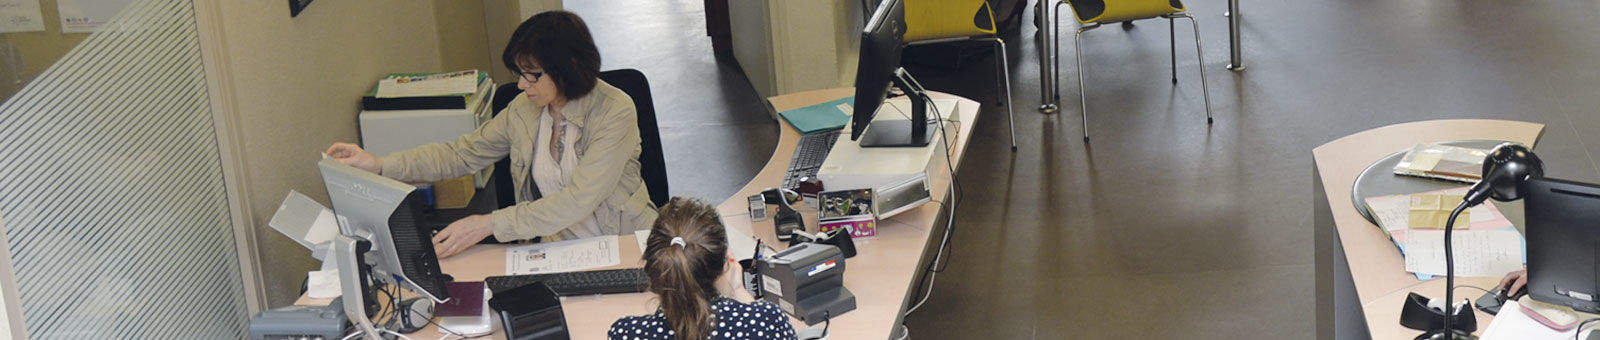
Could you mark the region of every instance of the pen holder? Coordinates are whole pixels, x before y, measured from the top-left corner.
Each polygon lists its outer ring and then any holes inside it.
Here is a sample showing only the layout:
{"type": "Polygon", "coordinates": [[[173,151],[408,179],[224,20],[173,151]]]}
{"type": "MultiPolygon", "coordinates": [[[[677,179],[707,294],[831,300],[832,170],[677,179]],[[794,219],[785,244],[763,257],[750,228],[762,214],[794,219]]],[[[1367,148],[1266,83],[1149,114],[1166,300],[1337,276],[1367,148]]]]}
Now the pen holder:
{"type": "MultiPolygon", "coordinates": [[[[1417,339],[1439,338],[1443,339],[1443,324],[1445,312],[1428,306],[1428,298],[1416,293],[1410,293],[1403,305],[1400,318],[1400,325],[1411,329],[1427,331],[1417,339]]],[[[1470,304],[1455,309],[1451,326],[1457,330],[1457,335],[1453,338],[1462,338],[1461,333],[1470,336],[1470,332],[1476,330],[1476,316],[1472,313],[1472,308],[1470,304]]],[[[1454,308],[1447,303],[1446,309],[1454,308]]]]}

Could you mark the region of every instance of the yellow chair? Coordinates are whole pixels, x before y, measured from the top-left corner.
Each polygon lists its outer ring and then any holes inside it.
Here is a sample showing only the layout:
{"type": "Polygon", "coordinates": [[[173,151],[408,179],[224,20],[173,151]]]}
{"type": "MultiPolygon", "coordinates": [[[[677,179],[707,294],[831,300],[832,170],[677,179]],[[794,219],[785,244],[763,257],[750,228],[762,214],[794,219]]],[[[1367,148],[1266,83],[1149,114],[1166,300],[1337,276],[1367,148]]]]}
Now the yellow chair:
{"type": "Polygon", "coordinates": [[[1010,103],[1009,68],[1004,41],[996,33],[996,27],[992,11],[987,1],[981,0],[906,0],[904,4],[905,18],[907,29],[903,39],[907,45],[917,45],[967,40],[992,42],[995,50],[998,70],[998,88],[1004,90],[1000,97],[1000,104],[1007,107],[1010,126],[1012,152],[1017,150],[1015,139],[1014,116],[1010,103]]]}
{"type": "MultiPolygon", "coordinates": [[[[1089,142],[1086,98],[1083,77],[1083,60],[1081,50],[1081,37],[1084,32],[1099,27],[1104,24],[1119,23],[1130,25],[1133,20],[1156,18],[1166,18],[1169,22],[1169,34],[1172,40],[1173,75],[1172,82],[1176,85],[1175,18],[1188,18],[1193,26],[1207,120],[1207,125],[1213,122],[1208,90],[1205,81],[1204,62],[1198,25],[1194,18],[1188,14],[1180,0],[1061,0],[1055,4],[1055,13],[1059,13],[1062,4],[1070,5],[1080,25],[1075,35],[1075,54],[1077,59],[1080,100],[1083,109],[1084,141],[1089,142]]],[[[1054,83],[1058,77],[1059,62],[1052,58],[1049,82],[1054,83]]],[[[1053,39],[1050,51],[1052,55],[1059,49],[1059,35],[1053,39]]],[[[1046,17],[1052,34],[1056,33],[1059,23],[1046,17]]]]}

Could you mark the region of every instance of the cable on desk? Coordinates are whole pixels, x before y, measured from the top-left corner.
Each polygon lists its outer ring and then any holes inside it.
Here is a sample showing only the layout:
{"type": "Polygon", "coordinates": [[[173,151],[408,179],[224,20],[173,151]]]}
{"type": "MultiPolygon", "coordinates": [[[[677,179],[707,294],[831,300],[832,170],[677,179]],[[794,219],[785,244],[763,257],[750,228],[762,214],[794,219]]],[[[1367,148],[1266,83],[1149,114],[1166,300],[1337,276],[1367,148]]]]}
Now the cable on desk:
{"type": "Polygon", "coordinates": [[[825,310],[824,313],[824,320],[825,324],[821,334],[818,337],[803,339],[800,340],[818,340],[827,339],[829,335],[829,328],[831,325],[831,316],[829,312],[825,310]]]}
{"type": "MultiPolygon", "coordinates": [[[[923,298],[906,311],[904,315],[908,316],[916,310],[930,298],[937,275],[948,268],[949,258],[945,255],[948,251],[953,257],[953,251],[951,245],[951,237],[956,227],[954,223],[958,206],[964,193],[960,188],[958,178],[953,167],[952,149],[948,140],[948,134],[944,132],[944,119],[935,119],[938,123],[941,139],[945,146],[946,152],[947,166],[951,179],[952,199],[947,207],[942,201],[937,201],[947,212],[947,224],[935,257],[929,264],[927,271],[926,290],[923,298]],[[944,259],[945,266],[938,265],[944,259]]],[[[929,99],[929,103],[937,113],[941,112],[933,101],[929,99]]],[[[923,289],[923,282],[919,282],[917,290],[923,289]]]]}
{"type": "Polygon", "coordinates": [[[939,259],[944,258],[944,253],[950,246],[951,236],[955,227],[956,210],[963,197],[964,193],[960,186],[958,178],[954,169],[954,164],[952,155],[953,150],[948,139],[948,135],[945,131],[944,121],[938,112],[941,112],[934,101],[930,99],[927,103],[934,109],[935,119],[938,123],[939,134],[945,147],[946,164],[952,183],[952,199],[948,208],[946,229],[939,249],[934,260],[930,265],[934,273],[945,271],[948,265],[948,261],[946,257],[945,266],[938,266],[939,259]]]}
{"type": "Polygon", "coordinates": [[[1582,321],[1575,329],[1573,340],[1579,340],[1579,337],[1583,332],[1584,327],[1592,322],[1596,321],[1600,321],[1600,318],[1593,318],[1582,321]]]}
{"type": "Polygon", "coordinates": [[[410,340],[414,340],[409,337],[403,334],[387,329],[381,329],[380,332],[387,333],[395,336],[401,339],[410,340]]]}
{"type": "Polygon", "coordinates": [[[1470,285],[1458,285],[1454,287],[1453,286],[1452,290],[1462,288],[1472,288],[1477,290],[1482,291],[1487,294],[1492,293],[1490,290],[1470,285]]]}
{"type": "Polygon", "coordinates": [[[358,336],[360,336],[364,334],[364,332],[360,330],[355,330],[339,340],[349,340],[353,339],[358,336]]]}
{"type": "MultiPolygon", "coordinates": [[[[443,336],[438,340],[444,340],[449,338],[449,336],[455,336],[459,339],[470,339],[482,337],[492,334],[492,332],[478,335],[476,336],[466,336],[448,329],[437,323],[432,318],[427,319],[427,323],[433,325],[438,329],[443,332],[448,333],[443,336]]],[[[489,313],[486,309],[483,313],[489,313]]]]}

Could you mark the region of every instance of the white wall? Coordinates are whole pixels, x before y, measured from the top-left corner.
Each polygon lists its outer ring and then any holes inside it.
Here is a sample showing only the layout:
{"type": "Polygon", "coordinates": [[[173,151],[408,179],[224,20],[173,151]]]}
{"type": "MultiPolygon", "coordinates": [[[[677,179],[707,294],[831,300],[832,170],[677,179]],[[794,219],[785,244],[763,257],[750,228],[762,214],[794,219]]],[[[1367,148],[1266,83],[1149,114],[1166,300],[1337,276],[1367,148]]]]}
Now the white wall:
{"type": "Polygon", "coordinates": [[[859,1],[792,1],[770,0],[734,0],[729,2],[730,21],[734,56],[759,95],[766,97],[803,91],[853,85],[861,25],[859,1]]]}

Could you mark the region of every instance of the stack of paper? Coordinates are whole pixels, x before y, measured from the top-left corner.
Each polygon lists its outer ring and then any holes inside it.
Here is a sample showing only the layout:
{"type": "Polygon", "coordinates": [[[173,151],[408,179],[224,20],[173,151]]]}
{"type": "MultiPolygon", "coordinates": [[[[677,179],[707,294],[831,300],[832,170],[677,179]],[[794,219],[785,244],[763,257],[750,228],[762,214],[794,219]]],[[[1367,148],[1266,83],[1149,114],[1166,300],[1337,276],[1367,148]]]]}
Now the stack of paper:
{"type": "Polygon", "coordinates": [[[1482,163],[1489,150],[1459,147],[1437,144],[1418,144],[1404,156],[1394,169],[1394,174],[1443,179],[1470,183],[1475,182],[1481,177],[1482,163]]]}
{"type": "Polygon", "coordinates": [[[391,98],[454,95],[465,95],[473,93],[478,88],[480,77],[476,70],[461,71],[447,73],[416,75],[391,75],[379,81],[375,96],[379,98],[391,98]]]}
{"type": "MultiPolygon", "coordinates": [[[[1467,224],[1466,228],[1456,228],[1452,236],[1456,275],[1470,277],[1499,277],[1508,272],[1522,269],[1525,262],[1525,243],[1522,236],[1493,204],[1483,204],[1470,209],[1458,218],[1458,224],[1464,219],[1467,224]]],[[[1419,279],[1428,279],[1435,275],[1445,275],[1445,264],[1443,252],[1442,220],[1433,228],[1414,228],[1410,220],[1412,215],[1412,197],[1420,195],[1442,195],[1446,197],[1458,197],[1453,201],[1444,201],[1439,205],[1447,205],[1452,208],[1459,203],[1459,197],[1467,191],[1468,186],[1450,189],[1407,195],[1397,195],[1370,197],[1365,200],[1374,216],[1406,258],[1406,271],[1416,274],[1419,279]]]]}

